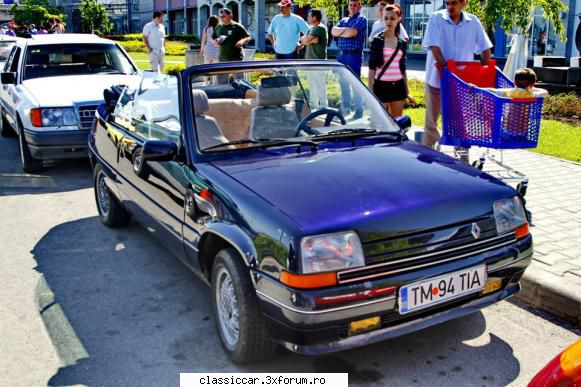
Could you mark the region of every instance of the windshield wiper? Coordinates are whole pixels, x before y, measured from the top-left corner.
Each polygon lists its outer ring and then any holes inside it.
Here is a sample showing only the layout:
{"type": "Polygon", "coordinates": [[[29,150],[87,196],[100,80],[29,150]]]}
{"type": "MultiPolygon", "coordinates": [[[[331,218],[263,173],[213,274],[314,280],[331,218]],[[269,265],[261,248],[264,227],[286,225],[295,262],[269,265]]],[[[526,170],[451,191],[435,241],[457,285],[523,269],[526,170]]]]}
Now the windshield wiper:
{"type": "Polygon", "coordinates": [[[324,140],[332,138],[359,138],[364,137],[387,136],[396,136],[398,140],[402,140],[407,138],[404,134],[398,131],[379,131],[374,129],[366,128],[344,128],[330,131],[326,133],[320,134],[313,136],[313,141],[320,140],[324,140]]]}
{"type": "MultiPolygon", "coordinates": [[[[299,152],[302,146],[310,146],[312,150],[316,149],[319,145],[317,143],[312,141],[296,140],[291,140],[280,138],[260,138],[258,139],[249,139],[233,141],[214,145],[203,149],[205,151],[216,149],[232,145],[253,144],[259,144],[259,146],[255,146],[250,148],[259,148],[285,145],[297,145],[299,152]]],[[[248,148],[242,148],[245,149],[250,149],[248,148]]]]}
{"type": "Polygon", "coordinates": [[[127,75],[127,73],[117,70],[108,70],[110,71],[105,71],[99,72],[96,74],[120,74],[127,75]]]}

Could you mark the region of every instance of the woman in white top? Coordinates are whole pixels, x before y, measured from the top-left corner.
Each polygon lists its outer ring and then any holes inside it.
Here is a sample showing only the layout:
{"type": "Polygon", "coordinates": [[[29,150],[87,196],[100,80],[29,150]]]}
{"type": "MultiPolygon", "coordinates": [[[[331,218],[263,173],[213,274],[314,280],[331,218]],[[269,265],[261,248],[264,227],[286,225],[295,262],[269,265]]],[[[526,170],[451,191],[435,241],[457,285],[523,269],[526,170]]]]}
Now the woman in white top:
{"type": "Polygon", "coordinates": [[[371,43],[369,57],[369,65],[368,86],[385,106],[391,115],[395,117],[402,115],[404,103],[406,99],[415,104],[414,98],[409,94],[407,80],[405,63],[406,45],[404,41],[398,38],[399,31],[401,20],[401,8],[397,5],[388,5],[384,10],[383,14],[385,25],[385,30],[374,37],[371,43]]]}
{"type": "Polygon", "coordinates": [[[215,15],[211,15],[208,19],[208,23],[203,31],[201,43],[201,54],[204,58],[204,63],[217,63],[219,59],[219,46],[215,44],[213,39],[211,38],[213,34],[214,29],[218,24],[218,19],[215,15]]]}

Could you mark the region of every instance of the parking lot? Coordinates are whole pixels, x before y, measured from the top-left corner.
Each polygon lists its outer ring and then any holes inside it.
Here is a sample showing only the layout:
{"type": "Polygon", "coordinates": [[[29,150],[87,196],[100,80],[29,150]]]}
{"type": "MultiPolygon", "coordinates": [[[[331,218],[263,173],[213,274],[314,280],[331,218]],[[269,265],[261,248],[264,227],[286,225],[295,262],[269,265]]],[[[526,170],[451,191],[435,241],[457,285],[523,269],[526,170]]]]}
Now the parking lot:
{"type": "Polygon", "coordinates": [[[301,357],[280,349],[269,362],[242,367],[231,364],[222,350],[214,326],[208,288],[149,235],[148,231],[133,223],[127,228],[114,230],[103,227],[98,218],[93,196],[90,166],[86,161],[63,162],[47,168],[39,175],[22,175],[16,139],[4,139],[0,139],[0,249],[1,253],[0,324],[0,378],[4,384],[28,386],[53,385],[178,385],[179,372],[349,372],[350,385],[524,385],[557,353],[575,340],[580,333],[552,318],[511,302],[505,302],[470,316],[387,342],[318,358],[301,357]],[[56,303],[45,302],[42,277],[54,294],[56,303]],[[52,313],[57,306],[64,314],[52,313]]]}

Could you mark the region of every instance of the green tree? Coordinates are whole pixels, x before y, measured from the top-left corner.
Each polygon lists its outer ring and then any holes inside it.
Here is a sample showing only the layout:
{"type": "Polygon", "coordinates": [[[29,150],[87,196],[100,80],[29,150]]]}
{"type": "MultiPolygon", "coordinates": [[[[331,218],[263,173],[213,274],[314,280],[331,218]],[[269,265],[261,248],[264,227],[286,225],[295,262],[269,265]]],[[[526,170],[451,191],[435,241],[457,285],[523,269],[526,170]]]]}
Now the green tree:
{"type": "Polygon", "coordinates": [[[486,28],[494,30],[498,20],[503,29],[508,32],[512,31],[514,27],[522,34],[529,37],[531,32],[528,27],[535,7],[543,7],[544,17],[550,21],[556,34],[560,37],[561,41],[566,41],[565,28],[562,22],[561,13],[569,9],[559,0],[488,0],[482,3],[478,0],[467,0],[468,4],[466,8],[467,11],[476,15],[480,18],[486,28]]]}
{"type": "Polygon", "coordinates": [[[58,17],[63,21],[65,17],[60,8],[51,5],[48,0],[23,0],[19,4],[15,4],[10,8],[10,13],[18,23],[32,23],[39,25],[45,22],[52,17],[58,17]]]}
{"type": "Polygon", "coordinates": [[[110,23],[108,14],[104,6],[95,0],[82,0],[81,5],[81,32],[101,34],[108,34],[112,28],[112,23],[110,23]]]}

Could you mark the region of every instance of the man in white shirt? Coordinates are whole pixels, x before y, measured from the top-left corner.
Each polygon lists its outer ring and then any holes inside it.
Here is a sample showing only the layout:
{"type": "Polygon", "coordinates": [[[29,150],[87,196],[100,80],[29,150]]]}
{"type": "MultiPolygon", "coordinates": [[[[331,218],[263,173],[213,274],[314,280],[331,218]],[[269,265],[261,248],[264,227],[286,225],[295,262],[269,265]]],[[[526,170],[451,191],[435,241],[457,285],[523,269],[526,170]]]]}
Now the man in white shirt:
{"type": "Polygon", "coordinates": [[[143,29],[143,42],[148,51],[152,71],[157,72],[163,72],[164,64],[165,46],[164,48],[165,32],[165,28],[163,24],[163,13],[159,11],[155,11],[153,14],[153,20],[145,25],[143,29]]]}
{"type": "Polygon", "coordinates": [[[438,119],[441,111],[440,90],[440,75],[435,63],[445,67],[448,60],[463,61],[474,61],[474,54],[481,54],[481,64],[486,64],[490,58],[492,44],[479,20],[476,16],[463,11],[467,0],[445,0],[446,9],[434,12],[429,19],[422,46],[427,50],[426,67],[425,98],[426,111],[425,115],[424,144],[428,146],[433,147],[440,137],[437,126],[438,119]]]}
{"type": "MultiPolygon", "coordinates": [[[[369,42],[371,42],[376,35],[381,32],[385,31],[385,22],[383,18],[383,11],[388,4],[392,5],[396,2],[393,0],[382,0],[377,4],[377,12],[378,20],[375,21],[372,26],[372,29],[369,35],[369,42]]],[[[400,32],[399,30],[398,38],[402,40],[407,43],[409,40],[409,36],[406,31],[404,27],[403,23],[400,23],[400,32]]]]}

